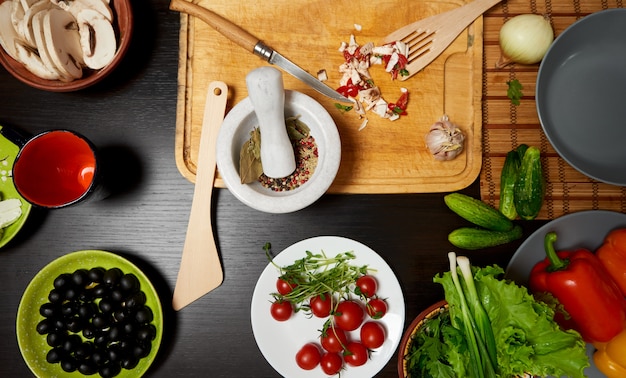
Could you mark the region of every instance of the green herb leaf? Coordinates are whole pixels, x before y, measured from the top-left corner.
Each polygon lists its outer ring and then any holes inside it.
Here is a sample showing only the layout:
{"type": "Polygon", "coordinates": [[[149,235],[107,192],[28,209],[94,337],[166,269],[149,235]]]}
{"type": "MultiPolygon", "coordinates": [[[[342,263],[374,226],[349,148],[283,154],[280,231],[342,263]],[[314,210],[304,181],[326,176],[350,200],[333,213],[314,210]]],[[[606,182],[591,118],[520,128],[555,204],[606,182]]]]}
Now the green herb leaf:
{"type": "Polygon", "coordinates": [[[242,184],[247,184],[255,181],[260,177],[263,172],[263,169],[260,157],[260,149],[261,137],[259,128],[255,128],[250,134],[251,138],[244,143],[240,151],[239,168],[240,179],[242,184]]]}
{"type": "Polygon", "coordinates": [[[353,109],[353,106],[345,105],[343,105],[339,103],[336,103],[334,104],[337,109],[343,112],[347,112],[353,109]]]}
{"type": "Polygon", "coordinates": [[[506,83],[508,87],[507,92],[507,96],[511,101],[514,105],[520,105],[520,100],[523,96],[522,90],[523,88],[522,84],[520,83],[518,79],[514,79],[510,81],[507,81],[506,83]]]}

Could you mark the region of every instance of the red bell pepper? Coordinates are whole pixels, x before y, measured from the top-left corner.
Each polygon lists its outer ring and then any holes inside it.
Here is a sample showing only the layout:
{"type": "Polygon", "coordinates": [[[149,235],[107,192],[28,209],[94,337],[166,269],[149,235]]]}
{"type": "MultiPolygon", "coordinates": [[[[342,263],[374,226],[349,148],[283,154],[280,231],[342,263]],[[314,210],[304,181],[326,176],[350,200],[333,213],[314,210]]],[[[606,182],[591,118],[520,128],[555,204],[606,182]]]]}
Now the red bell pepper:
{"type": "Polygon", "coordinates": [[[622,331],[626,325],[626,301],[596,256],[591,252],[585,249],[556,252],[553,245],[557,238],[556,233],[550,232],[545,235],[544,246],[547,257],[535,265],[531,271],[529,283],[531,293],[549,293],[558,300],[575,324],[575,328],[587,342],[607,342],[622,331]]]}
{"type": "Polygon", "coordinates": [[[602,246],[596,251],[596,255],[598,258],[622,292],[622,295],[626,296],[626,228],[620,228],[612,231],[607,235],[602,246]]]}

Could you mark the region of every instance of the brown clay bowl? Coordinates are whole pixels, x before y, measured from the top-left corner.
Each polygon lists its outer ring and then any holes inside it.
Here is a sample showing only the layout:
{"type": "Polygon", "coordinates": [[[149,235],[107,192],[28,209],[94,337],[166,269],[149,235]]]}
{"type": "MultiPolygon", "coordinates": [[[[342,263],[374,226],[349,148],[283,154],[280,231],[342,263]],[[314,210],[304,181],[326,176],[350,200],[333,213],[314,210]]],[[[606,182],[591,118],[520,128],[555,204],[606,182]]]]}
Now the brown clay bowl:
{"type": "MultiPolygon", "coordinates": [[[[98,70],[94,70],[84,69],[84,73],[82,78],[67,82],[56,80],[48,80],[40,78],[26,69],[23,64],[10,57],[0,46],[0,64],[17,79],[22,82],[37,89],[54,92],[68,92],[75,91],[86,88],[102,80],[114,70],[122,60],[130,45],[133,26],[133,17],[131,4],[131,0],[111,0],[110,5],[114,15],[113,26],[118,42],[118,47],[114,59],[106,66],[98,70]]],[[[1,5],[6,0],[0,0],[1,5]]]]}
{"type": "Polygon", "coordinates": [[[426,319],[430,319],[435,317],[447,310],[447,301],[442,300],[430,306],[418,315],[407,328],[400,343],[398,351],[398,360],[397,364],[398,374],[399,378],[407,378],[407,373],[406,362],[404,358],[408,352],[413,335],[418,332],[426,319]]]}

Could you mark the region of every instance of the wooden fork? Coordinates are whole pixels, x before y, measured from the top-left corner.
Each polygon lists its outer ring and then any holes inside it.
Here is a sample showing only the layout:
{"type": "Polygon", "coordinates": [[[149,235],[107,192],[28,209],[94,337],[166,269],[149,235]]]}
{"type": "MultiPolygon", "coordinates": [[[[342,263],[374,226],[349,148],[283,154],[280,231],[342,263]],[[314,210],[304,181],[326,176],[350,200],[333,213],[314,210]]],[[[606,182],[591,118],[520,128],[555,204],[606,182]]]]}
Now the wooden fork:
{"type": "Polygon", "coordinates": [[[474,0],[464,6],[420,20],[405,26],[395,31],[384,38],[383,43],[391,43],[395,41],[402,41],[408,45],[408,63],[406,67],[409,75],[399,77],[402,81],[407,79],[420,71],[440,55],[456,38],[464,30],[482,14],[502,0],[474,0]]]}

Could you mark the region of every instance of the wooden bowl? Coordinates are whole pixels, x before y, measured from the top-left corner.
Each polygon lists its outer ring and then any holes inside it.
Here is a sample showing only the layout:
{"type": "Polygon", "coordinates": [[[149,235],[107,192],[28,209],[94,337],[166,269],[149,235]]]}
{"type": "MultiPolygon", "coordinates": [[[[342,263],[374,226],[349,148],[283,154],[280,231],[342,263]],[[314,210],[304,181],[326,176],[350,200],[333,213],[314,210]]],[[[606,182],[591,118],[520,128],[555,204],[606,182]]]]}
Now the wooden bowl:
{"type": "Polygon", "coordinates": [[[407,378],[407,370],[405,357],[409,350],[412,338],[415,333],[418,332],[426,319],[430,319],[436,317],[444,311],[447,311],[447,301],[442,300],[432,305],[423,311],[414,319],[405,332],[399,346],[398,353],[398,360],[397,364],[398,374],[399,378],[407,378]]]}
{"type": "MultiPolygon", "coordinates": [[[[113,27],[116,34],[118,47],[115,55],[112,61],[106,66],[98,70],[83,69],[83,78],[67,82],[56,80],[49,80],[43,79],[35,75],[26,69],[24,65],[11,57],[0,46],[0,62],[4,68],[20,81],[35,88],[47,91],[56,92],[68,92],[80,90],[90,86],[102,80],[116,68],[122,60],[130,45],[133,26],[133,20],[132,9],[130,0],[110,0],[110,6],[114,14],[113,27]]],[[[6,0],[0,0],[1,5],[6,0]]]]}

